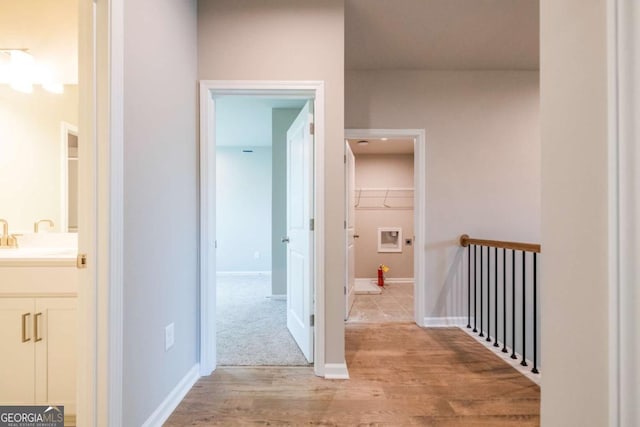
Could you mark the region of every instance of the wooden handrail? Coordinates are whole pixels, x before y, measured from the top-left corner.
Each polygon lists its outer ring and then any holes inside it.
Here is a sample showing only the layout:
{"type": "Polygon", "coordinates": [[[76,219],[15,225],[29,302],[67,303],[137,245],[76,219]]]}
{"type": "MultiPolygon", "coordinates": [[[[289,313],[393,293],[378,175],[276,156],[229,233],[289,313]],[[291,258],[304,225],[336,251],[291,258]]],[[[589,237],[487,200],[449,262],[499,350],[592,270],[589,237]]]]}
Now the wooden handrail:
{"type": "Polygon", "coordinates": [[[470,238],[468,235],[465,234],[460,237],[460,244],[462,247],[466,247],[470,245],[470,244],[484,246],[507,249],[539,253],[541,252],[541,248],[540,244],[502,241],[470,238]]]}

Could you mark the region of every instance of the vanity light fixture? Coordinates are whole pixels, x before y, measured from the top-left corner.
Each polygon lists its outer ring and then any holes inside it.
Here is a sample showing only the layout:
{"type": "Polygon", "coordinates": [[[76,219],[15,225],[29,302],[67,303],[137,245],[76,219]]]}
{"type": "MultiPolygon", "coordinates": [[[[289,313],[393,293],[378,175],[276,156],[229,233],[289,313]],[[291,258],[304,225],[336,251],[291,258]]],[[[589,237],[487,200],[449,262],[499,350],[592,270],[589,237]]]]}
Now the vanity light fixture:
{"type": "Polygon", "coordinates": [[[356,143],[358,143],[358,145],[364,146],[369,144],[369,141],[367,140],[360,140],[356,143]]]}
{"type": "Polygon", "coordinates": [[[28,51],[28,49],[0,49],[0,58],[3,56],[8,56],[9,60],[0,62],[0,83],[8,84],[13,89],[25,93],[33,93],[33,84],[40,84],[44,90],[53,93],[60,94],[64,92],[64,88],[63,84],[54,81],[51,67],[45,64],[36,62],[34,57],[28,51]]]}

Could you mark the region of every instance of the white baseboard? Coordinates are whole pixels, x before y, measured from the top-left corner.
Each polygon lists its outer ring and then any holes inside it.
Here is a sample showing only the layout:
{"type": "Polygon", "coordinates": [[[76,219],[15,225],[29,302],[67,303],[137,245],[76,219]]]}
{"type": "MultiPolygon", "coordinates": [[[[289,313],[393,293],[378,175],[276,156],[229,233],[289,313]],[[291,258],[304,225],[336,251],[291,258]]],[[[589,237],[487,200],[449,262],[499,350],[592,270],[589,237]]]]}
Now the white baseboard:
{"type": "Polygon", "coordinates": [[[200,367],[198,363],[191,368],[183,378],[156,409],[146,421],[144,422],[143,427],[161,427],[165,421],[166,421],[200,377],[200,367]]]}
{"type": "Polygon", "coordinates": [[[540,385],[541,383],[542,374],[535,374],[531,372],[533,363],[530,359],[525,359],[528,365],[525,367],[520,364],[522,359],[520,354],[516,353],[517,359],[513,359],[510,357],[512,349],[508,347],[509,352],[503,353],[499,347],[494,347],[492,342],[487,342],[485,337],[481,337],[465,326],[460,326],[460,328],[470,336],[483,345],[518,371],[533,382],[540,385]]]}
{"type": "Polygon", "coordinates": [[[234,276],[269,276],[271,275],[271,271],[217,271],[215,275],[225,277],[234,276]]]}
{"type": "Polygon", "coordinates": [[[285,294],[273,294],[269,296],[267,296],[267,298],[275,300],[285,300],[287,299],[287,295],[285,294]]]}
{"type": "Polygon", "coordinates": [[[324,375],[325,379],[345,379],[343,380],[349,379],[349,375],[347,367],[346,362],[342,363],[325,363],[325,370],[324,375]]]}
{"type": "MultiPolygon", "coordinates": [[[[384,283],[385,281],[385,284],[389,283],[390,284],[413,284],[414,282],[414,278],[385,278],[384,283]]],[[[355,280],[357,281],[361,281],[370,282],[372,281],[377,283],[377,278],[356,278],[355,280]]]]}
{"type": "Polygon", "coordinates": [[[466,317],[425,317],[423,321],[423,325],[421,326],[428,327],[455,327],[464,326],[466,323],[466,317]]]}

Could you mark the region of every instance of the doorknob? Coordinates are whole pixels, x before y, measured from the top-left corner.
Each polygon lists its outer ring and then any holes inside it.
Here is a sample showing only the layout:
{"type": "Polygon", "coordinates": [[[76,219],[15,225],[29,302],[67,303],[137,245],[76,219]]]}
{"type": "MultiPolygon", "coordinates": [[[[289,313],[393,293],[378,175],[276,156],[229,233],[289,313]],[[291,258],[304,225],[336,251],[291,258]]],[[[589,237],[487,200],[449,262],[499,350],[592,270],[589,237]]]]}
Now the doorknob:
{"type": "Polygon", "coordinates": [[[289,237],[287,236],[283,237],[282,237],[281,241],[283,242],[281,243],[289,243],[290,241],[289,237]]]}
{"type": "Polygon", "coordinates": [[[354,239],[358,239],[360,236],[358,234],[354,234],[353,237],[354,239]]]}

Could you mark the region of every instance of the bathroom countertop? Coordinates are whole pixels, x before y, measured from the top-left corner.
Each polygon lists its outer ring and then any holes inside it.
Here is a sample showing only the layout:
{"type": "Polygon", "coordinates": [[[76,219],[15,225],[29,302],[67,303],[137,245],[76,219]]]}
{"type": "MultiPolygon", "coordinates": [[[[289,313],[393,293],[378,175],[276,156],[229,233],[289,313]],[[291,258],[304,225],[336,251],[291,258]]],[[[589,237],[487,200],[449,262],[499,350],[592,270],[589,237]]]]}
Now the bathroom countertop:
{"type": "Polygon", "coordinates": [[[77,249],[73,248],[0,248],[0,267],[75,267],[77,256],[77,249]]]}

